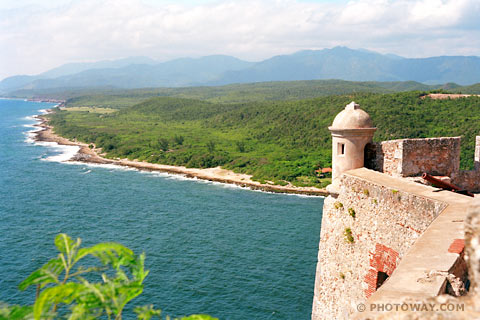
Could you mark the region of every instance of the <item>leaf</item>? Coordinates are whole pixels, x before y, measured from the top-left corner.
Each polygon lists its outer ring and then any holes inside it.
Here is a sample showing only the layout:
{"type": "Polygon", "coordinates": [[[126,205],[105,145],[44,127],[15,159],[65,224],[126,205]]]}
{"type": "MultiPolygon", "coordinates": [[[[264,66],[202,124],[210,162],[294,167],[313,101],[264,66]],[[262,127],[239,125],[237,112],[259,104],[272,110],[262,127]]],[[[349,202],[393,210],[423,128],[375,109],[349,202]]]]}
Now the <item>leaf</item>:
{"type": "Polygon", "coordinates": [[[121,258],[128,261],[133,260],[135,256],[132,250],[120,244],[116,243],[107,242],[105,243],[100,243],[91,247],[79,249],[74,261],[74,263],[81,259],[87,255],[91,255],[96,257],[104,264],[114,264],[120,262],[121,258]]]}
{"type": "Polygon", "coordinates": [[[144,265],[145,257],[146,257],[145,253],[142,253],[135,261],[135,263],[130,270],[132,274],[137,281],[139,281],[143,282],[143,281],[149,273],[149,270],[145,271],[144,269],[144,265]]]}
{"type": "Polygon", "coordinates": [[[194,314],[189,316],[180,318],[180,320],[218,320],[218,318],[215,318],[211,316],[203,314],[194,314]]]}
{"type": "Polygon", "coordinates": [[[160,320],[161,318],[161,310],[154,310],[153,305],[149,305],[147,306],[141,306],[134,308],[134,311],[137,315],[137,319],[142,320],[150,320],[153,316],[157,316],[160,320]]]}
{"type": "Polygon", "coordinates": [[[48,311],[52,306],[52,305],[62,303],[69,304],[77,297],[82,294],[84,290],[84,285],[77,283],[69,283],[45,289],[40,295],[36,301],[34,305],[34,316],[35,320],[40,319],[43,313],[48,311]]]}
{"type": "Polygon", "coordinates": [[[58,276],[62,273],[64,269],[64,265],[60,259],[56,258],[57,259],[52,259],[43,266],[32,273],[26,279],[20,283],[19,288],[20,290],[24,290],[31,285],[40,284],[41,288],[50,283],[59,283],[58,276]]]}
{"type": "Polygon", "coordinates": [[[82,304],[78,304],[73,306],[72,311],[68,318],[70,320],[87,320],[96,319],[102,314],[100,313],[92,314],[91,309],[82,304]]]}
{"type": "MultiPolygon", "coordinates": [[[[56,236],[54,241],[55,245],[60,252],[68,256],[70,255],[70,253],[75,245],[75,242],[66,234],[62,233],[56,236]]],[[[80,239],[76,239],[79,246],[79,243],[80,239]]]]}
{"type": "Polygon", "coordinates": [[[15,305],[9,306],[6,304],[0,303],[0,320],[21,320],[31,318],[33,314],[33,310],[32,306],[23,306],[15,305]]]}

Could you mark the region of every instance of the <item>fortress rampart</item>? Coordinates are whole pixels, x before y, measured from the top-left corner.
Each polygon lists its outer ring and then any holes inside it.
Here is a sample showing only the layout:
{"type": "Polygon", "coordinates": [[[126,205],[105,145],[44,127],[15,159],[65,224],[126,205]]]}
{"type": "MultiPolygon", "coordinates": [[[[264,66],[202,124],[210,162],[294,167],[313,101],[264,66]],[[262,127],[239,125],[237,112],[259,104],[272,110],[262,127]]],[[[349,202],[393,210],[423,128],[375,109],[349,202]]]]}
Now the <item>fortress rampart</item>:
{"type": "Polygon", "coordinates": [[[460,157],[461,137],[447,137],[416,139],[401,139],[368,144],[365,149],[365,167],[387,174],[394,177],[413,177],[420,176],[425,172],[435,176],[445,176],[450,178],[451,182],[469,191],[480,192],[480,136],[477,136],[474,158],[474,169],[466,171],[460,169],[460,157]]]}
{"type": "MultiPolygon", "coordinates": [[[[384,313],[366,312],[358,313],[358,305],[371,306],[375,303],[401,303],[406,299],[425,299],[443,294],[457,296],[465,294],[468,284],[467,265],[464,259],[464,223],[472,197],[438,189],[431,186],[415,182],[424,171],[435,176],[442,176],[463,188],[473,191],[480,191],[480,136],[476,139],[475,169],[471,171],[459,170],[461,137],[451,137],[420,139],[404,139],[367,144],[364,153],[355,148],[353,154],[354,158],[364,157],[362,165],[355,168],[346,156],[353,153],[339,144],[338,130],[334,131],[330,128],[334,137],[332,161],[337,173],[328,189],[331,193],[324,203],[312,315],[312,319],[374,319],[378,317],[388,319],[384,313]]],[[[346,107],[341,118],[349,120],[349,126],[341,129],[350,133],[357,129],[374,129],[364,116],[360,128],[355,128],[355,122],[345,116],[346,107]]]]}
{"type": "Polygon", "coordinates": [[[326,197],[324,204],[315,289],[313,308],[314,319],[348,319],[349,315],[356,311],[357,304],[364,302],[376,291],[380,276],[390,277],[403,256],[428,226],[446,206],[443,202],[410,193],[400,185],[392,187],[384,185],[383,181],[373,178],[371,170],[359,169],[351,171],[363,170],[365,178],[350,174],[351,170],[341,177],[339,197],[326,197]],[[348,240],[347,229],[351,230],[352,239],[348,240]]]}

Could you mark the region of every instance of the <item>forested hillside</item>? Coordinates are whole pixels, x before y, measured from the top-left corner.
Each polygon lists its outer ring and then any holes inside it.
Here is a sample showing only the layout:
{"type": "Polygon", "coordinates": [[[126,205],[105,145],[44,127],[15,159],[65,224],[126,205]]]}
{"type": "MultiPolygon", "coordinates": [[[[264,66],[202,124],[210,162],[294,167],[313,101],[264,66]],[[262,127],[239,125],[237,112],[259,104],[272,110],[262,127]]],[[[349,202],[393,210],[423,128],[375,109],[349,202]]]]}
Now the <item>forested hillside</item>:
{"type": "Polygon", "coordinates": [[[350,101],[355,100],[369,113],[378,129],[375,137],[376,141],[405,138],[463,135],[462,150],[462,167],[469,167],[473,165],[474,138],[480,131],[480,97],[472,97],[453,100],[440,100],[422,99],[422,91],[400,93],[386,94],[360,93],[291,101],[266,101],[222,104],[199,100],[165,97],[153,98],[142,103],[110,113],[79,111],[59,111],[51,116],[51,123],[60,135],[90,143],[102,148],[111,157],[125,157],[157,163],[203,167],[221,166],[240,172],[253,174],[256,180],[270,180],[281,184],[288,181],[298,185],[320,185],[314,169],[331,166],[331,142],[328,127],[337,113],[350,101]]]}

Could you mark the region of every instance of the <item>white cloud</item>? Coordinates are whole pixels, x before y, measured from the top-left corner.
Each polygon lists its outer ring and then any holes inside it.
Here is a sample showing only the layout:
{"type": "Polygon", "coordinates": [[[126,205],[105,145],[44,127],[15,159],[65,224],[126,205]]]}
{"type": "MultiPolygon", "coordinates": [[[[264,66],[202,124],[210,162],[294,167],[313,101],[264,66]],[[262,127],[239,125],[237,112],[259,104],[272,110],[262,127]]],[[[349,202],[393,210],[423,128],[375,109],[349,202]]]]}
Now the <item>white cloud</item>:
{"type": "Polygon", "coordinates": [[[189,1],[93,0],[54,1],[49,7],[41,6],[43,2],[34,0],[20,0],[17,6],[0,7],[0,79],[8,75],[24,73],[38,73],[67,62],[118,58],[135,55],[145,55],[163,60],[184,56],[199,56],[211,54],[227,54],[250,60],[257,60],[304,49],[315,49],[340,45],[394,53],[407,56],[427,56],[448,54],[479,55],[480,49],[480,2],[475,0],[360,0],[345,2],[326,1],[318,2],[308,2],[297,0],[189,1]]]}

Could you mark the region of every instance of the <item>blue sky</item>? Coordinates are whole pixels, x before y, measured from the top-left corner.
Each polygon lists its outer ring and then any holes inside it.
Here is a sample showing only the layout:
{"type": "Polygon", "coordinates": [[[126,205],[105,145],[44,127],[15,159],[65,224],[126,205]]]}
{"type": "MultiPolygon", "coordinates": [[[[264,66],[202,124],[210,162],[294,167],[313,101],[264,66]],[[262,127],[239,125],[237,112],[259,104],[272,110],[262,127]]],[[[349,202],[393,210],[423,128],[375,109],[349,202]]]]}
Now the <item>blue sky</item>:
{"type": "Polygon", "coordinates": [[[0,79],[14,74],[36,74],[68,62],[81,62],[120,58],[130,56],[148,56],[162,61],[185,56],[195,57],[213,54],[225,54],[252,61],[256,61],[276,55],[293,53],[300,50],[329,48],[340,45],[352,48],[363,48],[383,53],[392,53],[408,57],[422,57],[444,55],[480,55],[480,0],[217,0],[13,0],[0,0],[0,79]]]}

